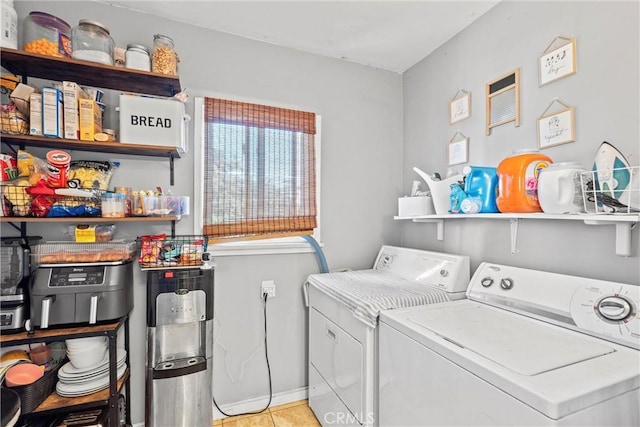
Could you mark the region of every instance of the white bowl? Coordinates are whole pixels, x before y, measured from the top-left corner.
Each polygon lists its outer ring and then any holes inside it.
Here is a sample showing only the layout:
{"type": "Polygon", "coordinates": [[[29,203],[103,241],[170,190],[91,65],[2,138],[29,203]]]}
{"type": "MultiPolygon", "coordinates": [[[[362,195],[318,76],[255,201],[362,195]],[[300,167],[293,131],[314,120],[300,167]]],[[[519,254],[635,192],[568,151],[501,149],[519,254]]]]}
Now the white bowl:
{"type": "Polygon", "coordinates": [[[92,349],[68,353],[69,361],[75,368],[79,369],[83,369],[95,366],[102,361],[105,356],[107,351],[106,347],[102,348],[92,349]]]}
{"type": "Polygon", "coordinates": [[[106,345],[106,337],[100,336],[95,337],[87,337],[83,338],[69,339],[65,341],[67,348],[77,349],[99,344],[103,344],[106,345]]]}

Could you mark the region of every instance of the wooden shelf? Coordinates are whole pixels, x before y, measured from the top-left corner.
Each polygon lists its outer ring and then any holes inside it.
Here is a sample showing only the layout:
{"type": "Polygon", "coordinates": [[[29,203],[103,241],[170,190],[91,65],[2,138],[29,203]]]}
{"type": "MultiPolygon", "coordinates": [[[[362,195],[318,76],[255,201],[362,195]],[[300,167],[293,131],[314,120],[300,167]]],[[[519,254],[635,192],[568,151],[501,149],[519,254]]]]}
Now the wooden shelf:
{"type": "Polygon", "coordinates": [[[58,58],[6,48],[0,48],[0,60],[2,67],[17,75],[60,81],[69,80],[85,85],[108,89],[162,96],[172,96],[181,91],[179,78],[141,71],[66,58],[58,58]]]}
{"type": "Polygon", "coordinates": [[[111,223],[134,222],[138,223],[143,222],[156,222],[177,221],[181,219],[181,216],[171,215],[173,216],[160,216],[138,217],[113,218],[95,217],[54,217],[50,218],[46,217],[0,217],[0,222],[5,223],[17,222],[22,223],[40,223],[44,222],[49,223],[91,223],[111,223]]]}
{"type": "Polygon", "coordinates": [[[23,332],[12,334],[3,333],[0,337],[0,345],[5,346],[10,345],[12,346],[26,344],[33,342],[49,342],[84,337],[88,336],[105,335],[119,329],[125,323],[125,318],[118,319],[118,321],[93,325],[64,327],[63,328],[37,329],[31,333],[23,332]]]}
{"type": "MultiPolygon", "coordinates": [[[[27,415],[42,413],[50,411],[56,411],[63,409],[70,411],[93,408],[103,406],[108,406],[110,391],[108,386],[105,389],[85,396],[75,397],[63,397],[59,395],[55,391],[51,394],[35,409],[27,415]]],[[[122,388],[130,373],[128,367],[122,377],[118,380],[116,389],[118,393],[122,388]]]]}
{"type": "Polygon", "coordinates": [[[25,146],[85,151],[132,155],[137,155],[167,158],[171,156],[178,158],[184,154],[184,151],[176,147],[158,146],[112,142],[84,141],[44,137],[42,136],[20,135],[2,134],[1,133],[2,143],[25,146]]]}

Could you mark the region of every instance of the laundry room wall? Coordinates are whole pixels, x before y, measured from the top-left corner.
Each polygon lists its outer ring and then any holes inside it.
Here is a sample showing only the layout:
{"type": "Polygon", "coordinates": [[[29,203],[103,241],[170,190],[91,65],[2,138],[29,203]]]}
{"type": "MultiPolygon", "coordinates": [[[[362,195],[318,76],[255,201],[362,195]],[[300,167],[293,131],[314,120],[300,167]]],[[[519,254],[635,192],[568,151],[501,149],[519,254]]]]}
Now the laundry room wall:
{"type": "MultiPolygon", "coordinates": [[[[30,11],[43,11],[62,18],[74,27],[83,18],[99,21],[108,27],[118,47],[139,42],[151,47],[153,34],[160,33],[173,37],[180,58],[179,71],[181,85],[190,96],[187,111],[193,118],[193,97],[198,96],[224,96],[316,112],[322,116],[320,220],[323,246],[329,267],[370,268],[381,244],[400,244],[400,224],[392,220],[396,208],[394,202],[401,189],[402,115],[402,77],[397,74],[225,34],[91,1],[15,1],[20,24],[30,11]]],[[[304,398],[307,381],[307,312],[303,303],[302,284],[307,275],[320,271],[314,253],[217,257],[216,263],[214,377],[214,395],[219,404],[248,409],[258,409],[267,403],[268,379],[264,356],[262,306],[260,287],[262,280],[274,280],[277,288],[275,298],[268,302],[269,358],[276,399],[304,398]]],[[[136,268],[134,287],[135,306],[131,315],[132,421],[137,424],[144,422],[145,330],[146,276],[136,268]]],[[[169,187],[169,162],[164,159],[79,152],[71,152],[73,159],[118,160],[122,163],[112,180],[112,185],[126,185],[138,188],[169,187]]],[[[189,124],[188,153],[175,161],[175,185],[171,188],[174,194],[194,196],[193,121],[189,124]]],[[[118,224],[118,237],[133,237],[170,231],[169,224],[134,224],[118,224]]],[[[38,234],[50,239],[62,239],[65,226],[29,224],[29,234],[38,234]]],[[[107,122],[117,129],[116,94],[109,93],[107,122]]],[[[193,234],[193,213],[176,224],[176,234],[193,234]]],[[[11,235],[16,231],[3,222],[2,235],[11,235]]]]}
{"type": "MultiPolygon", "coordinates": [[[[540,150],[557,162],[575,161],[590,169],[599,145],[604,141],[614,144],[627,158],[632,166],[640,164],[639,111],[639,2],[568,2],[503,1],[404,74],[403,91],[404,115],[403,190],[406,195],[413,180],[420,179],[411,169],[415,166],[430,173],[447,174],[447,144],[458,130],[469,138],[469,165],[494,167],[514,150],[537,147],[536,121],[555,97],[575,108],[576,141],[540,150]],[[521,82],[521,126],[510,123],[494,128],[488,137],[485,131],[485,84],[519,67],[521,82]],[[577,42],[577,73],[542,86],[538,85],[537,59],[556,36],[575,38],[577,42]],[[461,88],[471,93],[471,117],[449,125],[449,103],[461,88]]],[[[637,225],[631,232],[631,257],[615,255],[615,227],[611,225],[587,225],[580,221],[538,220],[519,220],[515,254],[511,254],[509,220],[457,219],[445,221],[443,242],[436,240],[436,224],[403,222],[402,243],[407,246],[471,255],[473,271],[483,261],[636,284],[640,283],[639,234],[637,225]]],[[[453,168],[460,173],[463,164],[453,168]]]]}

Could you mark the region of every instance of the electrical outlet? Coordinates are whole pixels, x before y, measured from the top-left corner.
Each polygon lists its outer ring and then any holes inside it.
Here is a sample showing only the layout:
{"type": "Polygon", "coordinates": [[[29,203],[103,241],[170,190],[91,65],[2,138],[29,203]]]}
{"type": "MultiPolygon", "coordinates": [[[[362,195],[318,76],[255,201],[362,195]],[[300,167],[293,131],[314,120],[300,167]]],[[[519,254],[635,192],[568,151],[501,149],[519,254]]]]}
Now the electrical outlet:
{"type": "Polygon", "coordinates": [[[275,282],[272,280],[268,280],[266,281],[262,281],[261,292],[261,296],[262,298],[266,294],[268,298],[272,298],[275,297],[276,287],[275,282]]]}

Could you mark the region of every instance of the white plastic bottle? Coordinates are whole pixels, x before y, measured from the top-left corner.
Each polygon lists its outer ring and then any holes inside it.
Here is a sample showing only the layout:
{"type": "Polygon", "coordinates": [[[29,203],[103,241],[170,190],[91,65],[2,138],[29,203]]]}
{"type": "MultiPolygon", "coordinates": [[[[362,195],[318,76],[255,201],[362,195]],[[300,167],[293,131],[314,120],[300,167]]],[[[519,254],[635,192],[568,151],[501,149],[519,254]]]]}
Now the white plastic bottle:
{"type": "Polygon", "coordinates": [[[17,14],[13,5],[13,0],[2,0],[1,7],[1,15],[0,32],[1,30],[0,46],[13,49],[17,49],[18,41],[18,25],[17,14]]]}

